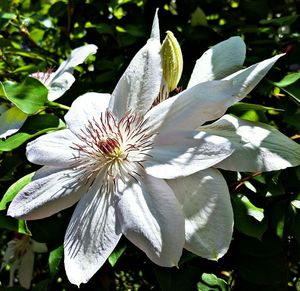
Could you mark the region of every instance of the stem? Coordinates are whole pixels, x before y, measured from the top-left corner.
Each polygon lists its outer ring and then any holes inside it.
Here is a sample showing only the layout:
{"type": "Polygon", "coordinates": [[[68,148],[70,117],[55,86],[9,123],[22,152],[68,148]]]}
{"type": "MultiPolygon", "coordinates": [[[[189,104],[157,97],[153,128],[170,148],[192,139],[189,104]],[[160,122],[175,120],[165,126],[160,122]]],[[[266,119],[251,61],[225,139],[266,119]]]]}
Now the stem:
{"type": "Polygon", "coordinates": [[[49,101],[45,104],[51,107],[54,107],[59,108],[65,110],[69,110],[70,108],[71,107],[55,102],[49,101]]]}

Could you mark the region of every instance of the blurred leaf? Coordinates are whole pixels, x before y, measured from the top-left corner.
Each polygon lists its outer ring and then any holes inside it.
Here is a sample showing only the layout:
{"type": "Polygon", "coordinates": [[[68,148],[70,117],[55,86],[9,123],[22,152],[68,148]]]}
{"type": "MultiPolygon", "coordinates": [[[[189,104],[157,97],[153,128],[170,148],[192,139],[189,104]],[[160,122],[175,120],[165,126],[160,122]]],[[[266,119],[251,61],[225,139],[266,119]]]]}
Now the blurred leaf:
{"type": "Polygon", "coordinates": [[[266,25],[267,24],[273,24],[279,26],[291,25],[294,22],[298,19],[298,15],[292,15],[290,16],[285,16],[277,18],[266,20],[262,20],[261,19],[260,24],[266,25]]]}
{"type": "Polygon", "coordinates": [[[43,280],[34,285],[31,290],[34,291],[44,291],[48,289],[50,281],[49,279],[44,279],[46,280],[43,280]]]}
{"type": "MultiPolygon", "coordinates": [[[[261,241],[247,236],[240,236],[235,238],[235,251],[236,249],[235,258],[236,268],[239,280],[243,282],[242,286],[248,287],[246,290],[286,290],[287,270],[288,267],[286,257],[286,253],[283,242],[276,236],[266,231],[261,241]]],[[[238,290],[245,290],[240,286],[236,286],[238,290]]]]}
{"type": "Polygon", "coordinates": [[[114,267],[117,262],[124,252],[126,250],[127,246],[128,245],[124,245],[119,247],[118,247],[114,249],[114,250],[109,257],[108,260],[111,266],[114,267]]]}
{"type": "Polygon", "coordinates": [[[0,96],[6,99],[7,99],[7,95],[4,87],[1,81],[0,83],[0,96]]]}
{"type": "Polygon", "coordinates": [[[3,84],[7,95],[7,98],[26,114],[34,114],[37,110],[41,108],[47,100],[48,90],[40,81],[34,78],[28,77],[21,83],[5,81],[3,84]]]}
{"type": "Polygon", "coordinates": [[[296,214],[294,226],[293,230],[293,234],[298,243],[299,245],[300,243],[300,226],[299,228],[300,224],[300,211],[298,210],[296,214]]]}
{"type": "Polygon", "coordinates": [[[102,34],[111,34],[111,35],[113,34],[113,30],[111,26],[106,23],[99,23],[94,26],[97,31],[102,34]]]}
{"type": "Polygon", "coordinates": [[[247,111],[240,116],[241,120],[242,119],[253,121],[260,121],[260,117],[258,113],[254,110],[249,110],[247,111]]]}
{"type": "Polygon", "coordinates": [[[27,51],[19,49],[12,48],[8,48],[4,50],[6,55],[20,56],[33,59],[44,61],[46,60],[51,63],[55,63],[55,61],[48,55],[37,53],[31,51],[27,51]]]}
{"type": "Polygon", "coordinates": [[[21,178],[9,187],[8,189],[2,198],[0,202],[0,210],[5,210],[6,208],[6,204],[11,201],[13,200],[13,199],[19,191],[27,185],[31,180],[34,174],[34,172],[29,174],[28,174],[21,178]]]}
{"type": "Polygon", "coordinates": [[[62,245],[50,252],[49,257],[49,261],[48,259],[50,273],[52,277],[55,277],[56,275],[59,271],[59,267],[61,262],[63,258],[63,255],[64,249],[62,245]]]}
{"type": "Polygon", "coordinates": [[[199,269],[193,266],[189,265],[185,265],[184,268],[182,265],[179,269],[175,268],[164,268],[156,266],[154,268],[155,274],[160,286],[160,290],[165,291],[170,291],[195,290],[197,283],[199,280],[199,269]]]}
{"type": "Polygon", "coordinates": [[[14,13],[3,12],[1,13],[0,14],[0,28],[2,28],[9,23],[9,21],[17,17],[18,16],[14,13]]]}
{"type": "Polygon", "coordinates": [[[197,284],[198,291],[214,291],[212,290],[221,291],[226,291],[230,290],[229,286],[227,284],[224,280],[219,278],[215,275],[213,274],[203,273],[201,277],[202,281],[197,284]]]}
{"type": "Polygon", "coordinates": [[[192,27],[199,26],[208,26],[207,19],[206,21],[206,16],[203,10],[199,7],[197,7],[195,11],[192,13],[191,18],[191,25],[192,27]]]}
{"type": "Polygon", "coordinates": [[[269,221],[272,228],[275,232],[278,237],[282,239],[284,235],[285,228],[287,219],[287,208],[289,204],[285,201],[281,201],[272,206],[269,216],[270,217],[269,221]]]}
{"type": "Polygon", "coordinates": [[[256,238],[260,240],[267,229],[268,225],[267,221],[264,217],[263,209],[258,208],[253,205],[246,196],[235,196],[232,200],[232,204],[234,213],[235,221],[235,226],[237,230],[251,237],[256,238]]]}
{"type": "Polygon", "coordinates": [[[282,88],[281,89],[287,93],[298,103],[300,103],[300,90],[299,83],[298,81],[286,87],[282,88]]]}
{"type": "Polygon", "coordinates": [[[66,14],[67,10],[67,4],[63,1],[59,1],[51,5],[51,6],[48,12],[51,17],[57,18],[61,17],[66,14]]]}
{"type": "Polygon", "coordinates": [[[277,82],[272,83],[276,86],[281,87],[285,87],[294,83],[300,78],[300,72],[295,72],[297,73],[291,73],[287,75],[281,80],[278,82],[277,82]]]}

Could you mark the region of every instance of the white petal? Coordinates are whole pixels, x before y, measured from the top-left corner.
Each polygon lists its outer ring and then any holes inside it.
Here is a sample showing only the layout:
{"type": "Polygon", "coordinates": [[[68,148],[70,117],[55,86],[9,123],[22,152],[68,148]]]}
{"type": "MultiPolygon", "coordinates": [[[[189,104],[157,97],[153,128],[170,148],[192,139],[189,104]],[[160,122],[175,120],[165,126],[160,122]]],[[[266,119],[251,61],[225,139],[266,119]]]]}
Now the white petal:
{"type": "Polygon", "coordinates": [[[32,250],[30,248],[24,255],[22,258],[20,266],[18,272],[18,274],[20,285],[26,289],[29,289],[31,285],[32,275],[33,275],[34,259],[34,254],[32,250]]]}
{"type": "Polygon", "coordinates": [[[42,253],[44,253],[48,251],[47,245],[45,243],[41,243],[33,240],[32,238],[31,240],[32,248],[33,252],[42,253]]]}
{"type": "Polygon", "coordinates": [[[62,63],[61,64],[51,77],[51,82],[50,80],[49,85],[62,75],[65,72],[73,73],[73,69],[78,65],[82,64],[89,56],[96,53],[97,51],[97,46],[92,44],[88,45],[85,45],[77,48],[72,51],[71,54],[67,60],[62,63]]]}
{"type": "Polygon", "coordinates": [[[13,217],[27,219],[27,220],[44,218],[49,216],[71,206],[77,202],[84,191],[85,192],[88,186],[84,181],[80,181],[81,177],[73,170],[58,169],[49,167],[44,167],[37,171],[31,182],[21,190],[10,204],[7,214],[13,217]]]}
{"type": "Polygon", "coordinates": [[[204,258],[216,260],[224,255],[227,251],[232,238],[233,226],[233,214],[227,185],[222,175],[215,169],[208,169],[187,177],[174,180],[167,181],[175,193],[182,206],[185,217],[185,223],[186,241],[185,248],[190,251],[204,258]]]}
{"type": "Polygon", "coordinates": [[[240,37],[236,36],[228,39],[224,41],[219,43],[208,50],[198,59],[196,63],[189,82],[188,87],[189,88],[199,83],[214,80],[219,80],[233,73],[242,68],[245,59],[246,51],[246,47],[244,41],[240,37]]]}
{"type": "Polygon", "coordinates": [[[199,129],[211,134],[222,136],[230,140],[234,148],[234,153],[230,156],[215,166],[223,169],[235,171],[247,171],[251,172],[260,171],[269,171],[283,169],[287,167],[296,166],[300,164],[300,146],[274,128],[268,125],[260,123],[242,120],[229,115],[226,115],[216,122],[208,126],[204,126],[199,129]]]}
{"type": "Polygon", "coordinates": [[[228,104],[232,104],[232,98],[233,89],[231,81],[211,81],[209,82],[202,83],[192,87],[173,97],[166,100],[154,107],[146,114],[147,124],[151,131],[160,133],[175,130],[193,130],[205,122],[211,120],[213,120],[223,115],[228,107],[228,104]]]}
{"type": "Polygon", "coordinates": [[[27,159],[31,162],[40,165],[44,165],[62,167],[67,167],[75,163],[74,157],[77,156],[77,152],[71,148],[74,147],[74,143],[79,143],[79,141],[73,133],[68,129],[64,129],[58,131],[47,134],[40,137],[29,143],[28,144],[26,149],[27,159]]]}
{"type": "Polygon", "coordinates": [[[149,109],[159,93],[162,76],[161,60],[160,51],[161,45],[157,39],[151,38],[147,43],[135,56],[122,76],[113,92],[109,107],[116,117],[121,118],[126,112],[131,111],[139,112],[142,115],[149,109]]]}
{"type": "Polygon", "coordinates": [[[151,35],[150,37],[158,40],[159,42],[160,40],[160,34],[159,21],[158,14],[158,10],[157,8],[155,14],[152,25],[151,35]]]}
{"type": "Polygon", "coordinates": [[[17,132],[22,126],[26,120],[28,116],[27,114],[23,113],[20,109],[15,106],[14,106],[1,113],[0,116],[0,138],[5,138],[17,132]]]}
{"type": "Polygon", "coordinates": [[[101,113],[105,112],[108,106],[110,98],[110,94],[97,93],[89,92],[84,94],[79,97],[73,102],[69,111],[65,116],[65,120],[68,126],[71,131],[76,134],[82,134],[82,130],[84,130],[84,127],[88,125],[89,121],[93,121],[93,119],[98,121],[100,117],[101,113]]]}
{"type": "Polygon", "coordinates": [[[196,132],[170,132],[162,135],[158,135],[154,142],[153,148],[148,153],[151,157],[151,159],[147,160],[144,164],[147,173],[158,178],[169,179],[190,175],[196,172],[210,167],[228,157],[233,151],[232,145],[228,139],[218,136],[194,131],[196,132]]]}
{"type": "Polygon", "coordinates": [[[78,286],[82,283],[86,283],[98,270],[102,266],[117,244],[122,234],[116,231],[116,223],[115,210],[112,204],[112,200],[111,193],[104,192],[100,193],[101,185],[97,181],[85,196],[79,202],[74,212],[65,235],[64,249],[65,253],[65,257],[64,262],[67,275],[70,282],[78,286]]]}
{"type": "Polygon", "coordinates": [[[236,72],[231,75],[223,79],[226,80],[232,80],[234,88],[234,95],[237,100],[231,104],[244,98],[263,78],[268,72],[277,60],[285,54],[281,54],[273,57],[260,62],[240,71],[236,72]]]}
{"type": "MultiPolygon", "coordinates": [[[[50,83],[47,87],[48,89],[48,99],[49,101],[53,101],[57,99],[63,95],[72,85],[75,81],[75,80],[74,76],[70,73],[69,72],[65,72],[61,74],[52,81],[50,83]]],[[[54,74],[56,73],[51,73],[54,74]]]]}
{"type": "Polygon", "coordinates": [[[144,179],[137,182],[133,180],[130,184],[118,181],[119,200],[116,205],[116,214],[124,235],[137,246],[146,253],[147,256],[156,264],[169,267],[176,266],[181,255],[184,243],[184,224],[183,215],[179,204],[173,192],[164,180],[154,178],[146,174],[144,179]]]}

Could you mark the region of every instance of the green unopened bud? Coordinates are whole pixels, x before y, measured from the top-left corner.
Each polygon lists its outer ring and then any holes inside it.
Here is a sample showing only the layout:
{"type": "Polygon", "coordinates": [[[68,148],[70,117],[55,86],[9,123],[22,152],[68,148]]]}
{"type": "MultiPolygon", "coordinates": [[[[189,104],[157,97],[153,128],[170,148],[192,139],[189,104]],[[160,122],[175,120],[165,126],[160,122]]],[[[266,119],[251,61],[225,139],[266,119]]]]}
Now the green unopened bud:
{"type": "Polygon", "coordinates": [[[163,75],[164,81],[168,91],[169,92],[173,91],[176,87],[181,77],[183,66],[183,61],[181,49],[177,40],[171,31],[167,31],[166,34],[167,34],[163,42],[161,50],[162,59],[163,75]]]}

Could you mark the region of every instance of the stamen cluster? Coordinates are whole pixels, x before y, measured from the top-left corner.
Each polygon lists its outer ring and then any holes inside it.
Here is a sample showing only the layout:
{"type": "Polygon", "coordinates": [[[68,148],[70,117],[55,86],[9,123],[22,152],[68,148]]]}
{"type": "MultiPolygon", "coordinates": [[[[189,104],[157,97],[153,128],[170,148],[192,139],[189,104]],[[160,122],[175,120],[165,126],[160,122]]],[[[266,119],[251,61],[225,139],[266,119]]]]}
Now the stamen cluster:
{"type": "Polygon", "coordinates": [[[75,144],[73,148],[78,150],[78,156],[76,157],[74,166],[86,173],[88,180],[94,181],[98,175],[104,176],[104,181],[103,186],[110,189],[115,186],[116,179],[120,179],[125,182],[132,178],[136,180],[140,177],[143,169],[143,162],[151,156],[147,153],[152,148],[153,134],[150,134],[143,118],[134,113],[128,112],[119,121],[109,110],[104,113],[101,113],[100,118],[90,120],[84,129],[77,136],[80,142],[75,144]]]}

